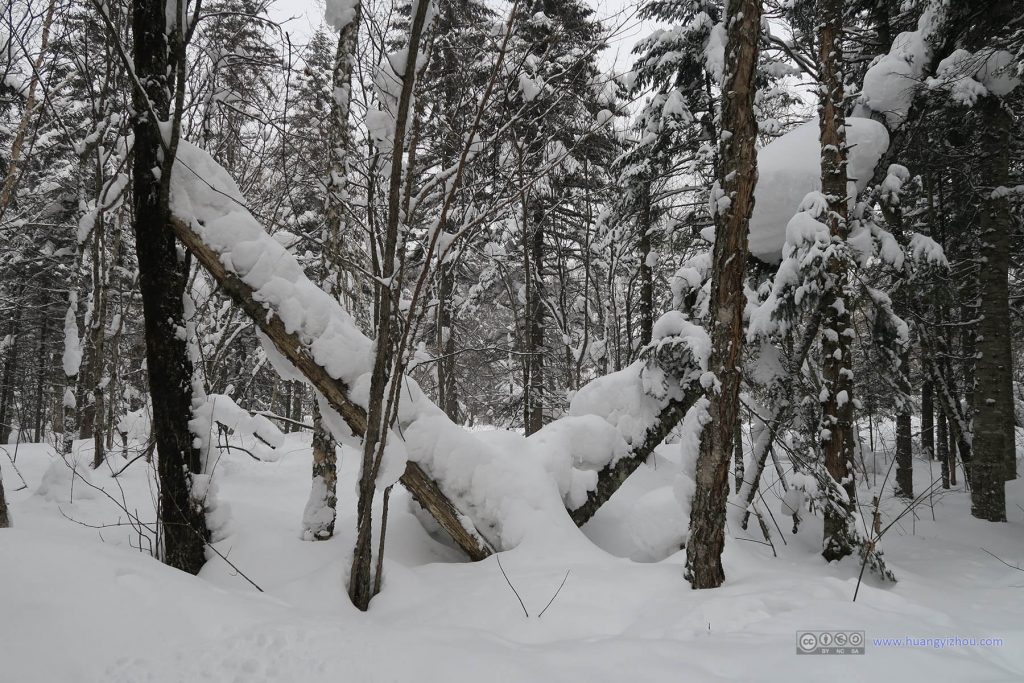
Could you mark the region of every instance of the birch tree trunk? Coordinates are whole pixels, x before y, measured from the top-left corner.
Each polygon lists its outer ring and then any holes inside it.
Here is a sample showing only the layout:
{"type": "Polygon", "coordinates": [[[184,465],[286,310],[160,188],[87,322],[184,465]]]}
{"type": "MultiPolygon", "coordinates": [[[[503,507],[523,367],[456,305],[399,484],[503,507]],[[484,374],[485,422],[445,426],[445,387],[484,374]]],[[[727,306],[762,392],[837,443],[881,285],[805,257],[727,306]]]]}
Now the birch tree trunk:
{"type": "Polygon", "coordinates": [[[760,28],[761,4],[760,0],[730,0],[726,13],[727,35],[727,59],[722,112],[722,128],[733,134],[721,137],[720,150],[721,158],[717,185],[716,237],[713,253],[711,300],[711,332],[712,348],[709,367],[716,375],[716,384],[709,392],[709,421],[702,433],[696,471],[696,491],[691,512],[686,571],[693,588],[713,588],[721,585],[725,578],[721,557],[723,551],[729,468],[739,411],[739,392],[745,298],[744,280],[748,248],[747,241],[748,225],[754,202],[753,193],[757,181],[756,144],[757,126],[753,109],[760,28]]]}
{"type": "MultiPolygon", "coordinates": [[[[348,251],[345,241],[353,239],[347,232],[349,157],[353,150],[350,122],[352,78],[361,19],[361,3],[356,2],[349,22],[340,30],[332,75],[333,92],[330,127],[332,145],[325,208],[326,236],[321,268],[321,284],[353,314],[357,313],[356,296],[359,286],[354,274],[344,264],[348,251]]],[[[303,517],[304,538],[324,540],[333,536],[336,516],[337,443],[323,423],[318,405],[314,399],[313,412],[313,456],[311,489],[303,517]]]]}

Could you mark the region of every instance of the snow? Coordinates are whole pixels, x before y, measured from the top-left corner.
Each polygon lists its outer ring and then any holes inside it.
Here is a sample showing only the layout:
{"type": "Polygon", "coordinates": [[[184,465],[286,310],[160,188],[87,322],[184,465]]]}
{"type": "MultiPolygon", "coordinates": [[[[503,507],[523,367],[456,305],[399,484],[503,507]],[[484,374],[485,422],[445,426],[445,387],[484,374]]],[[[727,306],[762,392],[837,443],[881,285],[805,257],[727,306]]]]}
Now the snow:
{"type": "Polygon", "coordinates": [[[720,87],[724,85],[725,75],[725,53],[727,41],[727,35],[725,24],[720,22],[714,25],[709,32],[707,43],[704,49],[705,66],[720,87]]]}
{"type": "Polygon", "coordinates": [[[865,74],[859,103],[871,111],[884,115],[890,128],[897,128],[905,121],[915,94],[921,83],[931,52],[929,40],[942,24],[942,13],[934,3],[922,12],[916,30],[900,33],[893,42],[889,52],[874,63],[865,74]]]}
{"type": "Polygon", "coordinates": [[[256,442],[253,446],[254,453],[263,460],[278,459],[279,455],[273,453],[271,449],[278,449],[284,442],[284,433],[265,416],[251,414],[237,405],[230,396],[219,394],[211,394],[194,411],[189,425],[191,433],[208,437],[214,423],[218,423],[233,432],[237,437],[256,442]]]}
{"type": "MultiPolygon", "coordinates": [[[[576,396],[565,419],[555,421],[529,439],[503,430],[470,433],[447,418],[410,377],[403,377],[397,428],[389,437],[376,487],[380,490],[398,481],[409,460],[418,463],[495,548],[515,548],[529,536],[534,543],[565,546],[580,534],[564,514],[565,507],[579,507],[598,483],[596,471],[614,463],[641,441],[668,400],[681,395],[681,383],[696,377],[670,378],[658,365],[641,362],[615,375],[587,385],[576,396]],[[551,517],[564,519],[568,525],[551,525],[551,517]]],[[[369,396],[372,344],[357,328],[352,316],[306,277],[293,254],[268,234],[249,213],[232,178],[203,151],[183,141],[171,181],[171,211],[190,225],[226,266],[254,290],[254,297],[281,319],[287,331],[297,335],[313,359],[333,377],[346,383],[350,400],[365,407],[369,396]]],[[[654,324],[655,345],[683,345],[696,372],[705,371],[711,343],[705,331],[678,312],[667,313],[654,324]]],[[[216,420],[235,430],[239,437],[249,437],[266,428],[224,396],[199,404],[192,429],[204,439],[216,420]]],[[[352,442],[348,425],[318,396],[324,423],[339,442],[352,442]]],[[[303,379],[262,334],[257,334],[269,359],[283,379],[303,379]]],[[[260,434],[277,451],[280,434],[260,434]]],[[[278,459],[256,446],[260,459],[278,459]]]]}
{"type": "MultiPolygon", "coordinates": [[[[809,192],[821,190],[819,125],[815,118],[769,143],[758,151],[758,182],[755,189],[755,204],[749,227],[749,246],[751,254],[768,263],[777,263],[781,260],[788,222],[793,216],[801,199],[809,192]]],[[[874,173],[875,166],[889,146],[889,135],[882,124],[869,118],[847,118],[846,134],[849,151],[847,173],[858,193],[864,190],[874,173]]]]}
{"type": "Polygon", "coordinates": [[[326,0],[324,8],[324,18],[327,24],[337,31],[341,31],[354,19],[360,0],[326,0]]]}
{"type": "MultiPolygon", "coordinates": [[[[62,367],[66,377],[74,377],[78,374],[83,355],[77,320],[77,292],[72,291],[68,308],[65,315],[64,328],[64,344],[62,358],[62,367]]],[[[74,401],[70,405],[74,408],[74,401]]]]}
{"type": "MultiPolygon", "coordinates": [[[[340,462],[338,535],[328,541],[308,543],[298,538],[299,517],[309,489],[309,437],[289,433],[282,461],[260,464],[237,452],[223,455],[221,496],[234,510],[225,538],[215,545],[265,592],[260,594],[233,569],[213,555],[197,578],[172,570],[131,547],[139,541],[132,527],[86,528],[61,515],[93,525],[114,523],[125,514],[104,495],[69,498],[69,481],[53,500],[34,494],[57,455],[47,446],[22,444],[17,463],[29,486],[19,491],[5,466],[5,485],[16,526],[0,532],[0,587],[0,654],[4,680],[33,682],[175,683],[185,680],[290,682],[444,680],[458,683],[580,680],[621,683],[624,671],[643,680],[756,681],[779,683],[834,675],[853,681],[896,680],[1014,681],[1024,677],[1019,573],[982,552],[981,547],[1014,565],[1024,560],[1019,539],[1024,528],[1024,488],[1019,480],[1008,485],[1008,524],[990,524],[969,517],[969,494],[960,488],[934,495],[884,537],[886,560],[899,576],[899,584],[883,586],[868,579],[852,602],[859,566],[854,560],[828,565],[820,560],[820,517],[806,515],[797,536],[778,518],[788,544],[775,537],[778,559],[761,543],[758,529],[746,533],[730,522],[724,559],[727,581],[720,590],[692,591],[682,579],[683,553],[676,550],[684,532],[672,484],[682,470],[678,448],[663,447],[566,547],[520,547],[479,563],[465,563],[454,550],[428,536],[410,510],[409,494],[397,487],[391,497],[383,590],[365,614],[352,609],[343,587],[354,533],[356,452],[345,449],[340,462]],[[828,627],[864,629],[868,638],[865,656],[795,657],[795,631],[828,627]],[[1002,638],[1003,646],[885,647],[875,639],[902,638],[1002,638]],[[519,592],[530,616],[526,618],[501,569],[519,592]]],[[[89,473],[96,485],[152,520],[151,471],[140,459],[115,480],[106,469],[89,473]]],[[[903,508],[887,489],[883,502],[884,524],[903,508]]],[[[763,491],[769,508],[778,516],[782,495],[776,484],[763,491]]],[[[929,462],[915,460],[916,487],[923,491],[929,478],[929,462]]],[[[869,466],[884,473],[886,443],[869,466]]]]}
{"type": "MultiPolygon", "coordinates": [[[[207,246],[217,253],[225,267],[253,289],[255,298],[280,316],[288,332],[297,334],[307,347],[313,358],[334,378],[351,385],[371,369],[371,343],[358,329],[352,316],[306,277],[296,259],[283,245],[266,233],[246,208],[240,192],[232,177],[204,151],[185,141],[181,140],[171,184],[171,209],[175,216],[188,222],[207,246]]],[[[282,360],[268,348],[268,355],[275,361],[275,368],[287,372],[295,372],[282,366],[282,360]]]]}
{"type": "Polygon", "coordinates": [[[1021,80],[1017,75],[1017,64],[1012,54],[1005,50],[994,50],[986,57],[985,62],[979,70],[976,76],[991,94],[1001,97],[1008,95],[1021,84],[1021,80]]]}
{"type": "Polygon", "coordinates": [[[979,98],[991,95],[1002,97],[1013,91],[1021,82],[1016,74],[1014,58],[1009,52],[1002,50],[988,50],[977,53],[972,53],[963,49],[956,49],[938,64],[935,78],[928,79],[929,88],[946,90],[953,101],[963,106],[973,106],[979,98]]]}

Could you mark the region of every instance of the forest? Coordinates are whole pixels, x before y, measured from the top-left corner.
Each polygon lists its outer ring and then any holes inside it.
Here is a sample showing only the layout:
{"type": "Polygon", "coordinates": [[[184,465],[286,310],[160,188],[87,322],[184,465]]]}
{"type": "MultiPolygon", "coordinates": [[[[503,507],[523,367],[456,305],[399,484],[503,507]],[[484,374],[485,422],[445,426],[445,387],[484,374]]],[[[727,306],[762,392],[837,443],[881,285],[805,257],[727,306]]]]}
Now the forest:
{"type": "Polygon", "coordinates": [[[858,682],[927,675],[966,681],[1024,681],[1024,483],[1024,107],[1024,0],[317,0],[4,0],[0,9],[0,681],[616,680],[788,681],[839,675],[858,682]]]}

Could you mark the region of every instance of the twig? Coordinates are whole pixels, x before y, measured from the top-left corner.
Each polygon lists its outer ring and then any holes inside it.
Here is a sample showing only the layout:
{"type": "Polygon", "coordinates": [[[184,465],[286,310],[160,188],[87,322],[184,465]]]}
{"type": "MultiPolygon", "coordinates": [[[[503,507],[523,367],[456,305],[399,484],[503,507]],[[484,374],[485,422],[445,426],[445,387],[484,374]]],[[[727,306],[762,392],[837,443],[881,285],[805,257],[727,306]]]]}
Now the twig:
{"type": "Polygon", "coordinates": [[[204,538],[203,540],[206,546],[212,550],[216,554],[236,572],[240,576],[260,592],[262,593],[265,591],[243,572],[222,553],[209,541],[204,538]]]}
{"type": "Polygon", "coordinates": [[[517,598],[523,610],[524,614],[528,619],[530,616],[520,595],[513,585],[501,564],[499,554],[495,553],[495,557],[499,568],[508,585],[517,598]]]}
{"type": "Polygon", "coordinates": [[[557,597],[560,592],[564,586],[569,575],[572,569],[568,569],[560,585],[552,597],[547,604],[541,611],[538,615],[538,618],[541,618],[546,611],[551,605],[557,597]]]}
{"type": "Polygon", "coordinates": [[[116,472],[110,475],[112,478],[116,478],[121,474],[134,462],[151,454],[154,448],[150,447],[145,450],[130,460],[116,472]]]}
{"type": "Polygon", "coordinates": [[[20,491],[28,488],[27,482],[16,466],[15,461],[11,456],[7,449],[0,446],[0,450],[3,450],[8,459],[11,463],[12,467],[21,480],[22,482],[22,486],[14,491],[20,491]]]}
{"type": "Polygon", "coordinates": [[[1020,565],[1013,565],[1004,560],[993,553],[984,548],[979,548],[984,552],[997,560],[1001,563],[1010,568],[1020,571],[1024,572],[1024,568],[1020,567],[1020,565]]]}

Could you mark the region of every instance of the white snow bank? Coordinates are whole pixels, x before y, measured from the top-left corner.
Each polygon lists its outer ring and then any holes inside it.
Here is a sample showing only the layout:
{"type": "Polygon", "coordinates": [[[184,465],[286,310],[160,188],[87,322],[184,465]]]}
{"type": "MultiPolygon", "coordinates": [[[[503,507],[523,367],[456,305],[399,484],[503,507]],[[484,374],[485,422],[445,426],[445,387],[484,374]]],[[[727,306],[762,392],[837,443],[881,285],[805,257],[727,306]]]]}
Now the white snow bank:
{"type": "MultiPolygon", "coordinates": [[[[758,182],[755,189],[755,205],[750,221],[749,246],[751,254],[765,262],[777,263],[781,260],[787,226],[803,197],[821,188],[819,125],[816,118],[776,139],[758,151],[758,182]]],[[[889,136],[884,125],[871,119],[847,118],[846,136],[849,149],[847,173],[857,192],[863,191],[873,175],[875,166],[888,148],[889,136]]]]}

